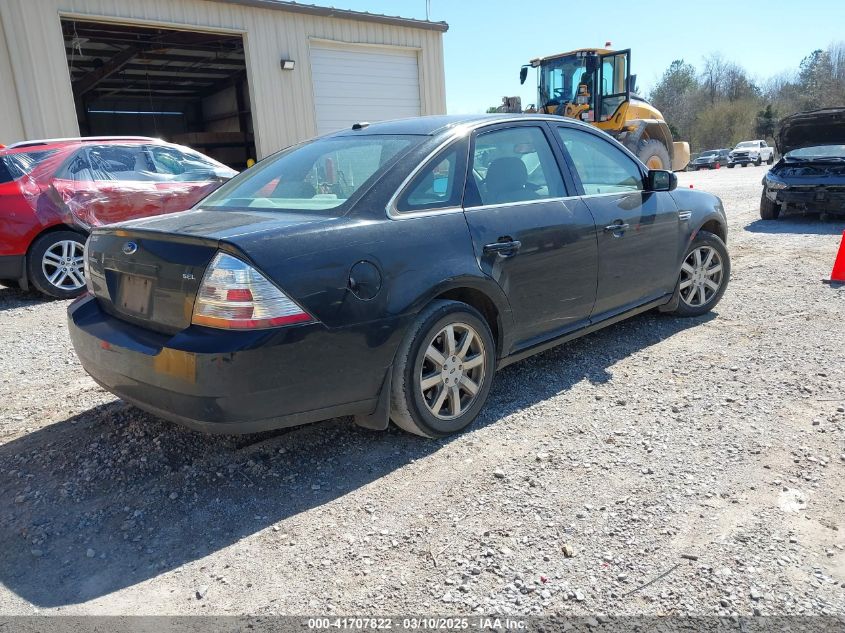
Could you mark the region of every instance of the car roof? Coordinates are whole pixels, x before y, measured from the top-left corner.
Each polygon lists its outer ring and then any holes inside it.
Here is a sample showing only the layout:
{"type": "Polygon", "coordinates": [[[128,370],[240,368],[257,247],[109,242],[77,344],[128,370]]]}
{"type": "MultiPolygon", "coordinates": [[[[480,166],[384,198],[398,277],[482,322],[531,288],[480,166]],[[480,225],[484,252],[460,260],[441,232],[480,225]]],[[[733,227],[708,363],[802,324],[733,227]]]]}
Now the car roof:
{"type": "Polygon", "coordinates": [[[163,140],[150,137],[134,136],[100,136],[98,137],[58,138],[23,141],[6,146],[2,151],[6,152],[13,151],[35,151],[49,149],[56,149],[68,147],[74,147],[92,143],[106,144],[111,143],[164,143],[163,140]]]}
{"type": "Polygon", "coordinates": [[[504,113],[497,114],[453,115],[435,115],[392,120],[373,123],[357,123],[349,128],[335,132],[325,136],[330,137],[383,134],[388,135],[417,135],[434,136],[460,126],[473,126],[492,124],[497,122],[522,121],[555,121],[563,123],[569,123],[595,131],[594,127],[574,119],[567,119],[559,116],[538,114],[504,113]]]}

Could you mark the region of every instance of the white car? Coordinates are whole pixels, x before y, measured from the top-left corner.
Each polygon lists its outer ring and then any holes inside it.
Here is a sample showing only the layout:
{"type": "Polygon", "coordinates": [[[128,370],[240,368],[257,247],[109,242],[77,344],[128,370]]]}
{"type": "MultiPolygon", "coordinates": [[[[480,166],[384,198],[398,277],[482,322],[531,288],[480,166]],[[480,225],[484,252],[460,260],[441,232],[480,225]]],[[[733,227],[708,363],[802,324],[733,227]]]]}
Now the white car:
{"type": "Polygon", "coordinates": [[[764,162],[770,165],[774,163],[774,148],[768,145],[765,140],[754,140],[752,141],[745,141],[738,143],[734,149],[730,152],[729,157],[728,168],[732,168],[736,165],[740,165],[745,166],[752,163],[759,166],[764,162]]]}

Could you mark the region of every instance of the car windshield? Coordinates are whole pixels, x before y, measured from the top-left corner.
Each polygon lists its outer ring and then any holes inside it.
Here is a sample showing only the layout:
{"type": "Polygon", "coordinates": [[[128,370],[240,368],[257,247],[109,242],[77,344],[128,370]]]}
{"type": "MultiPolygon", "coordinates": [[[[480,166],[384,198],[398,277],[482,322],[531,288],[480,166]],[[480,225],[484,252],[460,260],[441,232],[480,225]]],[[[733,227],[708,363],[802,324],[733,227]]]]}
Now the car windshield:
{"type": "Polygon", "coordinates": [[[235,210],[253,209],[260,210],[325,212],[335,215],[343,214],[343,204],[358,191],[381,174],[390,162],[426,138],[422,136],[378,135],[364,135],[353,137],[332,137],[320,139],[291,148],[267,159],[233,179],[203,201],[202,207],[235,210]]]}
{"type": "Polygon", "coordinates": [[[810,146],[794,150],[787,153],[785,157],[792,158],[845,158],[845,145],[823,145],[819,146],[810,146]]]}
{"type": "Polygon", "coordinates": [[[742,148],[754,148],[758,147],[758,143],[753,141],[749,141],[747,142],[743,142],[739,143],[736,147],[737,149],[742,148]]]}
{"type": "Polygon", "coordinates": [[[716,150],[712,150],[708,151],[702,152],[701,157],[706,157],[711,156],[718,155],[718,151],[716,150]]]}

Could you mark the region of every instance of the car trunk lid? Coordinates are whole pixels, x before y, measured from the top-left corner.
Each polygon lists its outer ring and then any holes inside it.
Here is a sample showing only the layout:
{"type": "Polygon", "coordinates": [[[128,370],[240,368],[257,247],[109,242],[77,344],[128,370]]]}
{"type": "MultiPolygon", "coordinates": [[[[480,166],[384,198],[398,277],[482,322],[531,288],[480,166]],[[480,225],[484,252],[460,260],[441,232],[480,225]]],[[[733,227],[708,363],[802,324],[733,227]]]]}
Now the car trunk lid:
{"type": "Polygon", "coordinates": [[[206,269],[219,249],[228,250],[237,256],[237,244],[243,236],[264,232],[272,234],[328,219],[314,215],[218,211],[191,211],[124,223],[95,230],[88,241],[86,262],[89,287],[105,311],[119,318],[159,332],[175,333],[190,326],[196,297],[206,269]]]}
{"type": "Polygon", "coordinates": [[[114,316],[161,332],[174,333],[190,326],[193,310],[193,304],[206,268],[218,249],[218,241],[174,235],[157,235],[140,231],[118,230],[93,234],[87,244],[87,273],[89,287],[105,310],[114,316]]]}

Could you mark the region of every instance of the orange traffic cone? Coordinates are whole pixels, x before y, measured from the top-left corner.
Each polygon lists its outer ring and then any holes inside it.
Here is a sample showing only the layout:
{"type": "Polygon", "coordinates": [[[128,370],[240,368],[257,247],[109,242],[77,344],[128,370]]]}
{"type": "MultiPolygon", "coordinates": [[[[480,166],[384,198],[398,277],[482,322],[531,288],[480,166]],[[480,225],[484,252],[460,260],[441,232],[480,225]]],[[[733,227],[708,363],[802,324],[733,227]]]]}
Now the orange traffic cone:
{"type": "Polygon", "coordinates": [[[829,279],[823,280],[827,283],[845,283],[845,232],[844,230],[842,240],[840,244],[837,256],[829,279]]]}

